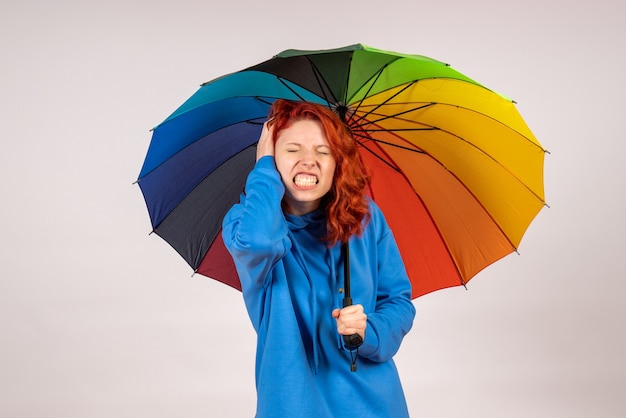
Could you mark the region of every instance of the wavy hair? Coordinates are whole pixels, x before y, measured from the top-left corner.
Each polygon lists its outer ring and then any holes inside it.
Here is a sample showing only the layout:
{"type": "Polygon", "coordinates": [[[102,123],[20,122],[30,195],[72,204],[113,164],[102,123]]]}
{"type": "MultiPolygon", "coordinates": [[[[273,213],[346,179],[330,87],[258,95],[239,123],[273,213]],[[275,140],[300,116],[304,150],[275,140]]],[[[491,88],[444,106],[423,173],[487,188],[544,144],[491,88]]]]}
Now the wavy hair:
{"type": "Polygon", "coordinates": [[[349,128],[327,107],[315,103],[290,101],[279,99],[270,107],[269,114],[270,122],[273,127],[274,141],[278,138],[279,132],[288,127],[295,121],[306,119],[315,120],[320,122],[329,144],[336,165],[333,182],[330,191],[322,198],[321,207],[326,213],[326,235],[325,240],[330,247],[338,242],[346,243],[352,235],[360,235],[366,223],[369,219],[369,210],[366,195],[366,190],[369,185],[370,177],[362,161],[355,141],[349,128]]]}

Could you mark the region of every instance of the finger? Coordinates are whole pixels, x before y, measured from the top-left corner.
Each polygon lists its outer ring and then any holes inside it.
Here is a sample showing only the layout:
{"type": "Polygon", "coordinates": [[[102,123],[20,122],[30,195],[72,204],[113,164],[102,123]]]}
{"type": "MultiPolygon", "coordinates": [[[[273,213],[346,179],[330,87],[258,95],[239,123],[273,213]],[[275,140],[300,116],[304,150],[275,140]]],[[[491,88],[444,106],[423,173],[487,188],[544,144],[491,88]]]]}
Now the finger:
{"type": "Polygon", "coordinates": [[[362,328],[358,327],[338,327],[337,332],[341,335],[348,335],[359,334],[362,338],[365,334],[365,329],[363,326],[362,328]]]}
{"type": "Polygon", "coordinates": [[[367,322],[367,317],[365,314],[345,315],[341,312],[337,318],[337,327],[343,329],[348,328],[365,329],[367,322]]]}
{"type": "Polygon", "coordinates": [[[352,315],[362,313],[364,310],[362,305],[358,304],[356,305],[350,305],[342,309],[341,312],[342,315],[352,315]]]}

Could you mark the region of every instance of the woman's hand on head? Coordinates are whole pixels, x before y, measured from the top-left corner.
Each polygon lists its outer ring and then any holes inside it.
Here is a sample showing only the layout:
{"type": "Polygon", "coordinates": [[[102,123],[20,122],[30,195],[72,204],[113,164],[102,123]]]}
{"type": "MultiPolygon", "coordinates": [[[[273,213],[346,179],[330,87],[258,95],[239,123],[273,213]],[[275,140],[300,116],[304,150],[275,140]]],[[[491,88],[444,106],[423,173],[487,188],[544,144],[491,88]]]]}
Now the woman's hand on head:
{"type": "Polygon", "coordinates": [[[257,145],[256,160],[257,161],[265,156],[274,156],[274,152],[273,129],[271,123],[272,119],[270,119],[264,123],[260,137],[257,145]]]}

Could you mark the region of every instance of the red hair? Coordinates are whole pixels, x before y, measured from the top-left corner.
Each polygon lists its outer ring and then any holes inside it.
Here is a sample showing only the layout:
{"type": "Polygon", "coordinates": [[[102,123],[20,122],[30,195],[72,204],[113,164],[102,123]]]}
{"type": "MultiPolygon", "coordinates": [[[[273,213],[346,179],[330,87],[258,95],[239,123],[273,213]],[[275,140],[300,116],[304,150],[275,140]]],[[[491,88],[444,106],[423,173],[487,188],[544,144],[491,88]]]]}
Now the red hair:
{"type": "Polygon", "coordinates": [[[304,119],[316,120],[321,124],[329,144],[336,165],[332,187],[322,200],[321,207],[326,213],[326,235],[325,239],[330,246],[340,242],[347,242],[352,235],[359,235],[363,232],[363,228],[369,217],[369,210],[366,195],[366,190],[369,184],[369,175],[362,161],[355,141],[349,128],[328,108],[318,104],[307,102],[297,102],[278,99],[271,107],[269,113],[275,141],[280,131],[290,126],[292,122],[304,119]]]}

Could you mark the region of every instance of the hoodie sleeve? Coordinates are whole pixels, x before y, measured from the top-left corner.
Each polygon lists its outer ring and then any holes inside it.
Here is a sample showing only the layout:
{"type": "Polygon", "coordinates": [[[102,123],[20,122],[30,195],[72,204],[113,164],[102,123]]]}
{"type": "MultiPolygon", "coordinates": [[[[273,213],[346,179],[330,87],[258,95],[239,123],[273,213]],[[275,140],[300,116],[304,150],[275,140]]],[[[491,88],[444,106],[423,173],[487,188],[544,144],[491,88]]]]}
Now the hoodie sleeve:
{"type": "Polygon", "coordinates": [[[375,205],[372,211],[372,227],[377,229],[376,254],[378,274],[375,308],[373,312],[367,312],[367,327],[364,342],[359,351],[360,355],[373,361],[382,362],[391,359],[397,352],[404,337],[411,329],[415,314],[415,308],[411,299],[411,285],[393,235],[379,209],[375,205]]]}
{"type": "Polygon", "coordinates": [[[223,219],[222,232],[224,243],[234,260],[240,279],[244,293],[263,291],[267,287],[271,270],[277,261],[284,256],[290,247],[290,243],[287,237],[288,230],[281,207],[281,201],[284,194],[284,186],[275,167],[274,158],[269,155],[258,160],[246,181],[245,193],[241,195],[240,202],[232,207],[223,219]]]}

